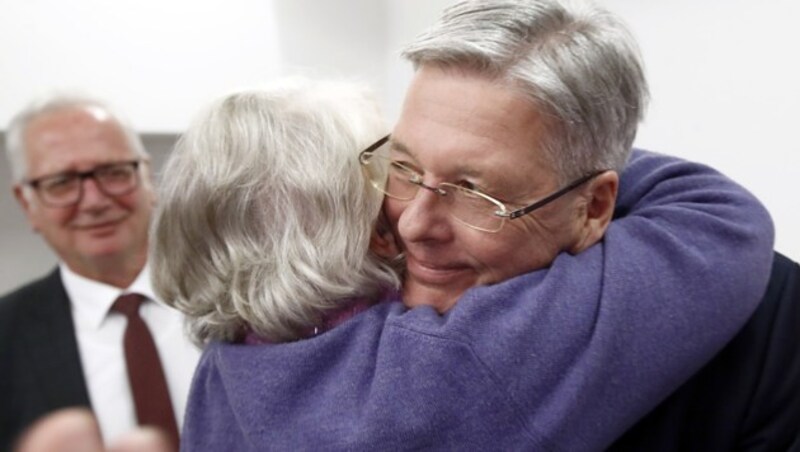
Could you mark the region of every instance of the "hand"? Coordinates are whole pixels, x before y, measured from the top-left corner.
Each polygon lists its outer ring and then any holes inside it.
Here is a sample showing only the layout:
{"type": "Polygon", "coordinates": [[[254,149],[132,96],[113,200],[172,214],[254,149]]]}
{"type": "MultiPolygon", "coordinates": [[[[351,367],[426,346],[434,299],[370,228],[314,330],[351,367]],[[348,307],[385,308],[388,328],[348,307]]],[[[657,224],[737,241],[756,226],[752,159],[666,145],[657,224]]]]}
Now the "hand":
{"type": "Polygon", "coordinates": [[[103,443],[99,427],[93,415],[89,410],[81,408],[70,408],[57,411],[43,418],[30,427],[22,436],[14,452],[175,452],[166,435],[153,428],[139,428],[120,437],[106,448],[103,443]]]}

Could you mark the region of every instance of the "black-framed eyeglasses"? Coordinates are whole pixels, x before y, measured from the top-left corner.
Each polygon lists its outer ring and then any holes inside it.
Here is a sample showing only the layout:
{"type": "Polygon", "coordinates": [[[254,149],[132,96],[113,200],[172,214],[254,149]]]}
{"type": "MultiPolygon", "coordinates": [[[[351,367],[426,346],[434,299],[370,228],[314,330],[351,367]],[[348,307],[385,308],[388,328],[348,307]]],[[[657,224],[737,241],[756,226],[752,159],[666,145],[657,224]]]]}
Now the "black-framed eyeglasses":
{"type": "Polygon", "coordinates": [[[140,175],[138,169],[143,160],[132,160],[101,165],[87,171],[69,171],[40,177],[23,182],[34,189],[43,204],[52,207],[70,207],[79,203],[83,195],[83,181],[88,178],[93,179],[101,192],[110,197],[126,195],[134,191],[139,184],[140,175]]]}
{"type": "Polygon", "coordinates": [[[533,203],[517,209],[511,210],[500,200],[474,189],[454,184],[443,182],[435,186],[429,186],[423,183],[423,174],[404,163],[390,158],[386,144],[391,136],[387,135],[365,149],[359,155],[359,160],[371,185],[385,195],[398,200],[409,201],[413,199],[421,187],[440,195],[451,216],[464,225],[483,232],[495,233],[501,230],[506,220],[512,220],[531,213],[549,204],[607,170],[594,171],[579,178],[556,191],[533,203]]]}

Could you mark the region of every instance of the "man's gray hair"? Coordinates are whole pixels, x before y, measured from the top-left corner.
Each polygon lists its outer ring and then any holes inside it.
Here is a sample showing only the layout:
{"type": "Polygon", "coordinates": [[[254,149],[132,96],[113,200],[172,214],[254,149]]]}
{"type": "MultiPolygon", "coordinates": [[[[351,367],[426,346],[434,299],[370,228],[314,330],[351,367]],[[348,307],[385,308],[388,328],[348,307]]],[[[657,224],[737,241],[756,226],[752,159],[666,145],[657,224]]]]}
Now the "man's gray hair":
{"type": "Polygon", "coordinates": [[[352,84],[291,79],[267,89],[243,91],[224,97],[198,118],[179,141],[165,166],[155,218],[151,253],[154,287],[161,298],[187,315],[190,334],[198,344],[211,340],[236,341],[250,331],[275,342],[299,339],[318,323],[325,311],[339,306],[346,299],[377,296],[388,287],[399,287],[399,276],[369,249],[370,237],[382,204],[382,194],[370,187],[361,172],[358,152],[387,132],[375,102],[365,89],[352,84]]]}
{"type": "Polygon", "coordinates": [[[648,97],[648,89],[637,45],[624,24],[609,12],[591,3],[550,0],[473,0],[459,3],[446,9],[440,21],[403,51],[403,55],[418,67],[426,65],[473,72],[502,81],[530,98],[546,119],[548,132],[543,143],[533,143],[544,151],[563,181],[600,169],[621,170],[628,158],[638,125],[643,116],[648,97]]]}
{"type": "Polygon", "coordinates": [[[25,134],[28,126],[33,120],[42,115],[53,112],[64,110],[96,109],[106,114],[119,125],[131,150],[147,160],[148,154],[139,135],[126,119],[100,100],[81,95],[60,93],[51,95],[35,100],[14,116],[10,122],[6,134],[5,148],[14,183],[20,183],[25,179],[27,172],[27,166],[25,134]]]}

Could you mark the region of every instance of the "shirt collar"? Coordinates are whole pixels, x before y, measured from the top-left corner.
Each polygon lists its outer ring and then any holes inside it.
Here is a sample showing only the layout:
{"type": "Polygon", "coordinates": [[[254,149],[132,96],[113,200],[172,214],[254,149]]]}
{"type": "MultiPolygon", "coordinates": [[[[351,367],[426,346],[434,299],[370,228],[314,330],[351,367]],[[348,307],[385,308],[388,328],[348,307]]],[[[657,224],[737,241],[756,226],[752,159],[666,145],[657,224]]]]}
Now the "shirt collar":
{"type": "Polygon", "coordinates": [[[150,283],[149,265],[145,265],[131,285],[127,288],[123,289],[84,277],[72,271],[63,263],[59,263],[60,275],[71,304],[73,315],[84,324],[96,329],[100,327],[113,304],[119,296],[128,293],[136,293],[142,295],[151,300],[157,299],[150,283]]]}

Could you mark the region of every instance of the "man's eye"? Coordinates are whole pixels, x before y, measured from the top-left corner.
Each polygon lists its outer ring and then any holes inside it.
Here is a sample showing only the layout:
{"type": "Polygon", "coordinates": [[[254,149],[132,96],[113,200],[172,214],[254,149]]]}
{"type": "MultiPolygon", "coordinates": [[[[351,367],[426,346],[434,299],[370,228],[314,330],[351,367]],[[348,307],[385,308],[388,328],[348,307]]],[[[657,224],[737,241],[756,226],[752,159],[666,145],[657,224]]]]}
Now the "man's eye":
{"type": "Polygon", "coordinates": [[[97,172],[97,175],[102,178],[111,180],[120,179],[125,179],[129,177],[132,173],[131,168],[127,166],[110,166],[103,169],[97,172]]]}
{"type": "Polygon", "coordinates": [[[42,181],[41,185],[42,189],[49,191],[55,191],[64,190],[70,188],[73,184],[75,180],[75,176],[66,175],[62,175],[64,176],[59,176],[42,181]]]}
{"type": "Polygon", "coordinates": [[[502,202],[507,202],[502,199],[482,186],[476,183],[466,180],[462,180],[453,184],[460,187],[473,193],[477,196],[488,196],[498,200],[502,202]]]}
{"type": "Polygon", "coordinates": [[[390,169],[393,171],[405,174],[419,174],[419,172],[414,169],[406,163],[401,161],[392,160],[390,164],[390,169]]]}
{"type": "Polygon", "coordinates": [[[463,188],[470,190],[477,191],[482,191],[479,186],[469,181],[465,180],[461,180],[454,184],[456,185],[463,188]]]}

